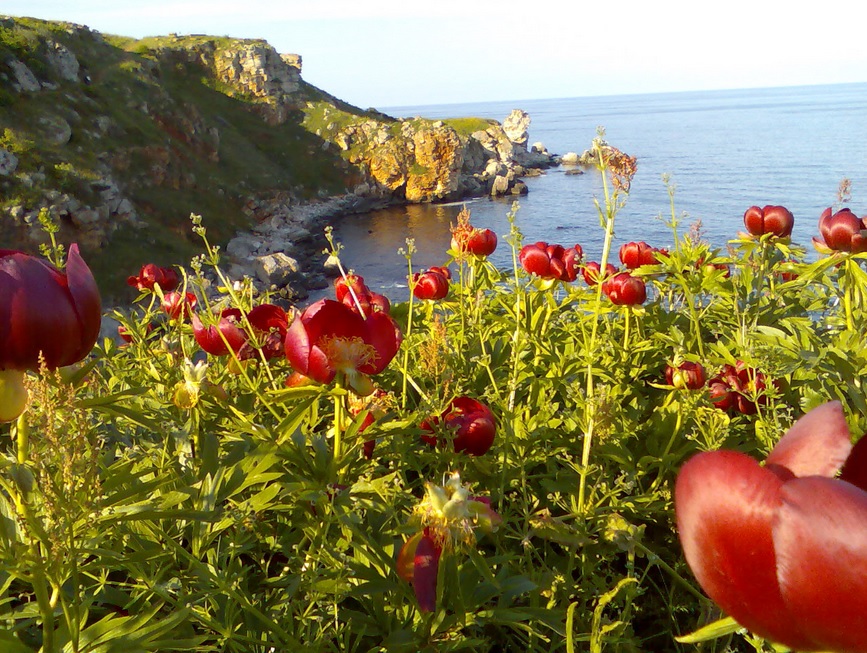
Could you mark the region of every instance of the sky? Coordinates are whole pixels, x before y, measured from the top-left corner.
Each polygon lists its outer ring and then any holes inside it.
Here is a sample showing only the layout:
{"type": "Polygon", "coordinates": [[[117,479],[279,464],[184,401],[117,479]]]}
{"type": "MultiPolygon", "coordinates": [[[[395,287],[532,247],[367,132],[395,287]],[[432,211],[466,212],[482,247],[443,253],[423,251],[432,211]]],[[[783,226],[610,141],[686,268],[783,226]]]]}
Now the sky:
{"type": "Polygon", "coordinates": [[[106,33],[135,37],[190,33],[243,38],[264,38],[280,52],[301,54],[304,80],[356,106],[377,108],[678,91],[867,82],[867,52],[857,29],[851,29],[852,0],[825,0],[820,3],[784,3],[779,0],[729,0],[711,3],[706,0],[607,0],[598,2],[549,0],[231,0],[0,0],[0,14],[70,21],[106,33]]]}

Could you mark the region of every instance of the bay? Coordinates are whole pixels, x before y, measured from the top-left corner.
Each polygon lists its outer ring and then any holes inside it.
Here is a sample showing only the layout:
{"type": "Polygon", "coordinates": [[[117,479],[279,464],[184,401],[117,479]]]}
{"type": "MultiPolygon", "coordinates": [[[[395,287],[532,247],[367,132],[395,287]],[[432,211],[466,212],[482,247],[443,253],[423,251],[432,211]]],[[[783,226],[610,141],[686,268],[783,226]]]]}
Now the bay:
{"type": "MultiPolygon", "coordinates": [[[[693,92],[385,108],[384,113],[402,117],[448,118],[474,116],[502,121],[515,107],[531,114],[530,143],[538,141],[557,154],[587,150],[601,125],[607,142],[639,160],[627,203],[616,217],[615,246],[639,239],[658,247],[670,247],[673,237],[668,225],[673,213],[663,175],[668,175],[674,191],[674,213],[681,221],[680,234],[699,221],[702,235],[714,246],[722,248],[743,229],[743,213],[751,205],[781,204],[795,214],[793,240],[814,255],[811,244],[822,210],[837,203],[839,182],[850,179],[853,199],[847,205],[859,215],[867,214],[867,84],[836,85],[693,92]]],[[[414,205],[391,208],[342,219],[335,229],[345,264],[363,276],[370,287],[398,301],[406,299],[407,262],[398,252],[411,237],[417,250],[413,258],[414,269],[444,264],[450,239],[449,228],[464,205],[470,210],[474,226],[493,229],[502,241],[492,259],[497,266],[511,267],[511,251],[502,238],[509,232],[507,217],[513,200],[483,198],[445,205],[414,205]]],[[[517,223],[526,243],[542,240],[567,245],[582,244],[586,260],[599,260],[603,236],[593,198],[603,197],[599,174],[567,175],[565,166],[548,170],[542,177],[525,179],[530,193],[518,199],[517,223]]]]}

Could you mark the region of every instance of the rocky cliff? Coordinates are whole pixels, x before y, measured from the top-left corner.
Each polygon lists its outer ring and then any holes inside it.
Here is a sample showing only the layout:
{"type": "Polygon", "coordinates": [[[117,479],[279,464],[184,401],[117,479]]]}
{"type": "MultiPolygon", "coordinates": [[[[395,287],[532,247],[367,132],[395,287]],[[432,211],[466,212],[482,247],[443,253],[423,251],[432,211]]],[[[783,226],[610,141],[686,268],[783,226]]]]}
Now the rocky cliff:
{"type": "MultiPolygon", "coordinates": [[[[398,120],[376,111],[358,109],[306,83],[301,76],[301,56],[279,53],[265,41],[178,35],[140,40],[104,35],[79,25],[0,17],[0,240],[2,246],[33,250],[47,237],[39,224],[40,213],[61,224],[61,240],[79,242],[108,286],[143,262],[182,263],[200,249],[189,228],[189,213],[203,214],[213,241],[222,242],[265,223],[287,225],[296,240],[312,239],[308,225],[291,224],[296,214],[321,216],[323,210],[309,210],[311,204],[329,198],[328,211],[364,210],[384,203],[454,200],[467,195],[525,193],[520,177],[530,168],[546,167],[556,161],[540,144],[527,149],[529,116],[517,110],[503,123],[472,118],[448,121],[398,120]]],[[[270,253],[246,252],[248,261],[270,253]]]]}

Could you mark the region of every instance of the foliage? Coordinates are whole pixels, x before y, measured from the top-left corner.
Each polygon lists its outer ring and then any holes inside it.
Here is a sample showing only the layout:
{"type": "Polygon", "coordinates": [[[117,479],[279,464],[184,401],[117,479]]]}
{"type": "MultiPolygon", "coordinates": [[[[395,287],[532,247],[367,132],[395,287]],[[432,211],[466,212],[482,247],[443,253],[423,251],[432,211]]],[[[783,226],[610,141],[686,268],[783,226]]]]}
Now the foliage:
{"type": "MultiPolygon", "coordinates": [[[[286,384],[292,370],[286,360],[205,356],[186,320],[165,317],[160,287],[142,293],[132,311],[114,313],[131,339],[128,345],[106,338],[78,369],[29,376],[32,405],[17,424],[7,427],[0,468],[0,608],[5,624],[0,641],[10,651],[438,651],[598,651],[693,650],[675,639],[720,616],[691,580],[673,530],[671,487],[680,464],[695,452],[723,447],[764,455],[799,414],[828,399],[841,399],[856,430],[867,428],[867,408],[861,387],[867,356],[860,344],[865,322],[863,255],[839,254],[808,263],[802,248],[772,236],[734,238],[725,254],[679,230],[672,210],[673,246],[633,272],[647,281],[649,300],[642,306],[614,306],[598,285],[544,281],[529,276],[517,263],[522,241],[515,225],[505,239],[513,252],[513,269],[498,270],[485,259],[450,250],[451,292],[437,302],[412,300],[391,308],[405,338],[394,362],[375,379],[380,391],[367,398],[352,396],[342,385],[286,384]],[[437,574],[435,611],[423,612],[396,567],[399,549],[419,527],[414,518],[428,482],[439,485],[455,470],[503,519],[494,533],[469,532],[460,552],[443,553],[437,574]],[[686,361],[702,364],[708,375],[739,361],[770,380],[744,389],[758,409],[755,415],[722,412],[704,391],[681,389],[665,383],[665,367],[686,361]],[[447,446],[432,447],[422,423],[438,415],[458,396],[469,396],[489,406],[498,428],[492,449],[480,457],[453,451],[447,431],[436,434],[447,446]],[[362,454],[370,440],[376,442],[370,459],[362,454]]],[[[205,250],[184,273],[183,290],[196,292],[205,322],[228,306],[247,312],[262,301],[246,286],[234,287],[220,273],[218,256],[197,219],[193,231],[205,238],[205,250]]],[[[606,269],[617,210],[626,201],[631,167],[600,140],[595,145],[604,185],[598,208],[607,243],[600,267],[606,269]]],[[[771,650],[727,624],[709,629],[726,637],[716,650],[771,650]]],[[[411,242],[404,253],[413,273],[411,242]]]]}

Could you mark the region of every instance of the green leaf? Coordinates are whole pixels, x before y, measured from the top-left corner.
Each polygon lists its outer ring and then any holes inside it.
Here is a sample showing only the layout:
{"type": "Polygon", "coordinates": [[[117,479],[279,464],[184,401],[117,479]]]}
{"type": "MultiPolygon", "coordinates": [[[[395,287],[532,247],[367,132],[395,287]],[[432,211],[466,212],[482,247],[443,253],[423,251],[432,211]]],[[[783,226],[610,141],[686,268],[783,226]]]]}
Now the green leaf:
{"type": "Polygon", "coordinates": [[[727,617],[711,623],[693,632],[683,636],[675,637],[676,642],[688,644],[698,643],[725,636],[736,632],[742,628],[732,617],[727,617]]]}

